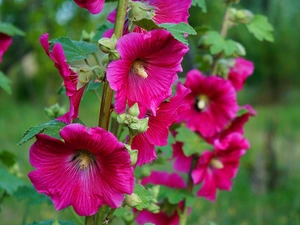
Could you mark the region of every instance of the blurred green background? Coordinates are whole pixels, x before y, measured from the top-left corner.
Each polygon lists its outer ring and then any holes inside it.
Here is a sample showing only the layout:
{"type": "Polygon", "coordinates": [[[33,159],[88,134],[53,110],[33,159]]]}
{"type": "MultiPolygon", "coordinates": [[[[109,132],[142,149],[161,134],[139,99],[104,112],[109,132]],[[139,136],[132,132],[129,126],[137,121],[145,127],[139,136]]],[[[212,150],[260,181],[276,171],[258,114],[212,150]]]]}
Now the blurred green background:
{"type": "MultiPolygon", "coordinates": [[[[281,225],[288,224],[295,225],[300,224],[300,195],[299,191],[300,183],[300,148],[300,118],[298,114],[300,110],[300,95],[299,91],[300,79],[298,72],[300,61],[300,1],[286,0],[242,0],[237,8],[247,8],[254,12],[266,15],[275,28],[275,43],[258,42],[243,26],[235,27],[229,31],[228,36],[244,45],[247,51],[247,59],[253,61],[255,65],[255,72],[247,81],[245,89],[239,93],[239,101],[241,105],[249,103],[258,111],[258,116],[250,120],[246,127],[246,137],[250,140],[251,148],[242,159],[240,170],[235,180],[232,192],[219,192],[217,201],[213,204],[201,198],[194,207],[188,224],[197,225],[210,225],[214,223],[220,225],[281,225]]],[[[4,56],[0,68],[12,81],[13,93],[9,96],[0,89],[0,150],[9,150],[18,156],[18,163],[24,180],[29,183],[27,173],[32,169],[28,161],[28,151],[33,141],[17,146],[24,131],[30,126],[40,124],[48,121],[43,108],[58,102],[68,108],[68,103],[65,98],[57,94],[57,90],[62,82],[52,62],[44,52],[39,43],[39,36],[46,32],[50,34],[50,39],[65,36],[79,41],[83,28],[88,32],[95,31],[97,26],[106,23],[106,16],[115,6],[114,1],[106,4],[104,12],[99,15],[91,15],[85,10],[80,9],[72,0],[53,0],[49,1],[33,0],[0,0],[0,21],[13,24],[26,32],[26,37],[14,37],[13,43],[4,56]]],[[[60,213],[56,212],[52,205],[32,206],[23,201],[19,201],[11,196],[4,199],[0,214],[0,224],[7,225],[25,224],[35,220],[40,221],[53,218],[67,220],[73,217],[72,210],[67,209],[60,213]]],[[[199,8],[194,7],[190,9],[190,22],[192,26],[208,25],[217,30],[220,30],[224,9],[223,0],[208,0],[208,13],[202,13],[199,8]]],[[[80,116],[89,127],[97,124],[99,103],[93,93],[86,93],[81,108],[80,116]]]]}

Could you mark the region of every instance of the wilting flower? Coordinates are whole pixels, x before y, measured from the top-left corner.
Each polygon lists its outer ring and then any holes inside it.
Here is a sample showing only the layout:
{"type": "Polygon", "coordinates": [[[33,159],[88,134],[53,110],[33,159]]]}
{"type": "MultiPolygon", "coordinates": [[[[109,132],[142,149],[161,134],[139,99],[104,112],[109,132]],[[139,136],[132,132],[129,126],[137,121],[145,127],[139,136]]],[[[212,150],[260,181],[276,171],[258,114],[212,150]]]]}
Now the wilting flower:
{"type": "Polygon", "coordinates": [[[248,76],[252,75],[252,74],[254,70],[254,64],[250,61],[247,60],[243,58],[236,58],[234,67],[231,68],[228,75],[228,80],[230,80],[235,89],[238,91],[242,89],[246,79],[247,79],[248,76]]]}
{"type": "Polygon", "coordinates": [[[76,4],[82,8],[83,8],[87,9],[90,13],[95,14],[97,14],[101,12],[103,8],[105,0],[74,0],[76,4]]]}
{"type": "MultiPolygon", "coordinates": [[[[157,24],[168,23],[172,23],[177,24],[183,22],[188,23],[189,12],[188,11],[191,6],[192,0],[184,0],[186,1],[178,0],[144,0],[135,2],[142,2],[147,7],[149,11],[147,14],[149,17],[149,14],[153,14],[152,17],[153,21],[157,24]]],[[[107,20],[111,22],[111,23],[115,23],[116,17],[116,8],[108,15],[107,20]]],[[[128,28],[129,24],[129,20],[125,20],[124,29],[123,34],[127,34],[129,32],[128,28]]],[[[104,33],[103,37],[110,37],[113,33],[113,29],[110,29],[104,33]]],[[[136,25],[133,30],[135,32],[141,32],[145,33],[147,32],[136,25]]]]}
{"type": "Polygon", "coordinates": [[[30,164],[37,169],[29,173],[29,178],[39,193],[43,193],[50,197],[53,202],[56,209],[60,210],[72,205],[77,214],[81,216],[89,216],[97,213],[99,207],[106,204],[113,208],[119,207],[123,201],[124,193],[131,194],[133,190],[133,172],[129,154],[120,141],[109,132],[97,127],[89,129],[80,124],[71,124],[66,126],[60,131],[60,135],[64,141],[42,134],[36,136],[37,140],[32,146],[30,150],[30,164]]]}
{"type": "MultiPolygon", "coordinates": [[[[160,212],[158,213],[153,213],[146,210],[142,210],[138,215],[135,221],[139,224],[144,224],[148,222],[153,223],[157,225],[178,225],[179,221],[179,216],[176,209],[177,205],[173,205],[167,202],[163,203],[160,203],[161,207],[162,209],[163,207],[161,204],[168,204],[168,206],[160,212]],[[167,210],[169,211],[164,211],[167,210]]],[[[145,185],[149,184],[156,185],[161,185],[176,189],[182,188],[186,188],[186,185],[183,179],[178,174],[174,173],[170,173],[158,171],[152,171],[150,176],[142,179],[142,184],[145,185]]]]}
{"type": "Polygon", "coordinates": [[[5,52],[11,44],[12,42],[12,37],[2,33],[0,33],[0,64],[2,61],[2,57],[5,52]]]}
{"type": "Polygon", "coordinates": [[[238,107],[236,97],[236,93],[233,87],[229,81],[219,77],[213,76],[203,76],[199,70],[191,70],[187,75],[185,86],[191,89],[191,93],[186,97],[186,101],[191,105],[191,109],[182,114],[181,120],[186,122],[187,127],[194,131],[199,132],[204,137],[208,137],[216,135],[219,132],[229,123],[231,119],[235,117],[238,107]]]}
{"type": "Polygon", "coordinates": [[[196,184],[202,183],[201,187],[196,196],[201,196],[211,201],[215,201],[217,189],[230,191],[232,187],[232,180],[236,175],[238,169],[240,157],[245,154],[246,150],[250,147],[249,142],[239,133],[232,133],[225,138],[221,140],[216,140],[214,144],[215,148],[215,152],[208,151],[204,151],[199,158],[196,166],[192,173],[193,182],[196,184]]]}
{"type": "Polygon", "coordinates": [[[182,112],[188,109],[190,107],[185,103],[183,101],[184,97],[191,91],[180,84],[177,87],[177,91],[175,95],[168,101],[166,101],[160,104],[156,112],[156,117],[150,111],[144,116],[149,118],[147,131],[139,134],[134,137],[132,143],[132,149],[138,149],[138,159],[137,164],[142,165],[150,162],[156,158],[155,146],[164,146],[168,144],[169,127],[175,122],[176,122],[182,112]]]}
{"type": "Polygon", "coordinates": [[[107,72],[107,78],[112,89],[116,91],[115,98],[115,111],[122,114],[126,108],[126,102],[131,106],[136,102],[140,107],[144,107],[149,110],[155,115],[157,108],[160,103],[171,95],[171,87],[177,78],[177,72],[183,71],[180,64],[184,55],[188,50],[187,46],[175,40],[169,32],[165,30],[153,30],[146,34],[136,33],[132,33],[125,35],[118,40],[116,48],[121,57],[121,60],[115,60],[108,65],[107,72]]]}
{"type": "Polygon", "coordinates": [[[62,45],[59,43],[54,44],[52,51],[50,53],[50,45],[48,39],[49,34],[45,33],[40,38],[40,42],[46,53],[53,61],[55,66],[58,70],[60,74],[63,79],[66,90],[66,94],[69,98],[70,102],[70,107],[69,112],[62,116],[57,119],[64,122],[68,124],[72,121],[78,117],[79,106],[81,98],[84,92],[84,87],[82,87],[77,90],[78,81],[78,77],[77,73],[70,68],[70,65],[68,65],[66,59],[62,45]]]}

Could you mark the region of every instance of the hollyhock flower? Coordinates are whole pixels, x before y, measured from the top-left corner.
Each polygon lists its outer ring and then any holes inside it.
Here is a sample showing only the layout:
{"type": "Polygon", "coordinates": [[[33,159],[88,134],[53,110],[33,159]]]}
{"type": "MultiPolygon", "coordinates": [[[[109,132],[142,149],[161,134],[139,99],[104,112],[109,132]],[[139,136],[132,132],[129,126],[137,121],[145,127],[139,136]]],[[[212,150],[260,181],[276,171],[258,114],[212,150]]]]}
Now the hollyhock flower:
{"type": "Polygon", "coordinates": [[[113,208],[119,207],[123,201],[124,193],[129,194],[133,192],[134,181],[130,158],[129,154],[122,143],[117,141],[119,140],[109,132],[97,127],[89,129],[80,124],[71,124],[64,127],[60,132],[63,141],[43,134],[38,134],[36,142],[30,147],[30,164],[37,169],[29,173],[29,178],[39,193],[43,193],[50,197],[56,209],[60,210],[72,205],[77,214],[81,216],[89,216],[97,213],[99,207],[106,204],[113,208]]]}
{"type": "MultiPolygon", "coordinates": [[[[186,1],[179,0],[173,1],[175,0],[144,0],[140,2],[142,2],[151,8],[153,8],[154,14],[152,19],[156,24],[169,23],[173,23],[177,24],[181,22],[189,23],[188,22],[189,13],[188,11],[191,6],[192,1],[190,0],[184,0],[186,1]]],[[[111,23],[115,23],[116,17],[116,9],[115,9],[108,15],[107,20],[111,22],[111,23]]],[[[110,37],[113,33],[113,29],[110,29],[104,33],[102,37],[110,37]]],[[[124,25],[124,29],[123,34],[125,34],[129,33],[128,28],[129,23],[127,19],[124,25]]],[[[143,33],[148,32],[144,30],[137,26],[136,25],[133,31],[136,32],[143,33]]]]}
{"type": "Polygon", "coordinates": [[[46,53],[53,61],[55,66],[58,70],[60,74],[63,79],[66,90],[66,94],[69,98],[70,102],[70,107],[69,112],[57,119],[64,122],[68,124],[72,122],[72,120],[76,119],[78,116],[79,107],[81,98],[84,92],[84,87],[82,87],[77,90],[78,76],[76,72],[71,69],[67,62],[62,45],[59,43],[54,44],[52,51],[50,53],[50,45],[48,39],[49,34],[45,33],[40,38],[40,42],[46,53]]]}
{"type": "Polygon", "coordinates": [[[168,144],[169,127],[177,120],[180,114],[189,108],[187,104],[183,102],[184,97],[191,91],[182,85],[178,83],[176,94],[168,101],[161,103],[158,108],[155,117],[150,111],[144,116],[149,118],[147,131],[139,134],[134,137],[132,141],[132,149],[138,149],[138,156],[137,165],[142,165],[150,162],[156,158],[155,146],[164,146],[168,144]]]}
{"type": "Polygon", "coordinates": [[[238,91],[242,89],[246,79],[247,79],[248,76],[252,75],[252,74],[254,70],[254,64],[250,61],[246,60],[243,58],[236,58],[234,67],[231,68],[228,75],[228,81],[229,79],[236,90],[237,91],[238,91]]]}
{"type": "Polygon", "coordinates": [[[194,69],[188,72],[185,84],[185,86],[191,89],[191,93],[186,97],[186,101],[191,105],[191,109],[182,114],[180,121],[186,121],[187,127],[194,131],[198,132],[204,137],[208,137],[216,135],[219,132],[229,123],[231,119],[235,117],[238,107],[236,97],[236,93],[233,87],[229,81],[219,77],[213,76],[203,76],[200,71],[194,69]]]}
{"type": "Polygon", "coordinates": [[[2,57],[5,52],[12,43],[12,37],[2,33],[0,33],[0,64],[2,61],[2,57]]]}
{"type": "Polygon", "coordinates": [[[87,9],[90,13],[95,14],[97,14],[101,12],[103,8],[105,0],[74,0],[75,2],[79,7],[87,9]]]}
{"type": "MultiPolygon", "coordinates": [[[[179,221],[179,216],[176,209],[171,210],[169,206],[169,208],[170,212],[164,212],[162,211],[158,213],[153,213],[146,210],[142,210],[138,215],[136,219],[137,224],[153,223],[157,225],[178,225],[179,221]]],[[[142,179],[142,184],[145,185],[149,184],[166,186],[172,188],[186,188],[186,185],[183,179],[178,174],[174,173],[170,173],[158,171],[152,171],[150,176],[142,179]]]]}
{"type": "Polygon", "coordinates": [[[117,113],[123,113],[126,108],[126,101],[131,107],[135,102],[141,107],[145,107],[155,115],[157,107],[160,103],[171,95],[171,87],[177,78],[177,72],[183,71],[180,64],[184,55],[188,51],[188,47],[174,39],[168,31],[160,29],[161,30],[153,30],[146,34],[136,33],[130,33],[120,38],[117,43],[116,48],[122,59],[113,61],[108,65],[107,72],[107,78],[112,89],[116,91],[115,96],[115,109],[117,113]]]}
{"type": "Polygon", "coordinates": [[[202,183],[201,187],[196,196],[201,196],[211,201],[215,201],[217,189],[231,191],[232,183],[232,179],[235,177],[238,170],[239,162],[240,157],[243,155],[250,146],[248,141],[239,133],[232,133],[222,140],[216,140],[214,144],[215,148],[215,152],[208,151],[204,151],[198,160],[197,164],[195,168],[192,172],[192,178],[194,183],[197,184],[202,183]]]}

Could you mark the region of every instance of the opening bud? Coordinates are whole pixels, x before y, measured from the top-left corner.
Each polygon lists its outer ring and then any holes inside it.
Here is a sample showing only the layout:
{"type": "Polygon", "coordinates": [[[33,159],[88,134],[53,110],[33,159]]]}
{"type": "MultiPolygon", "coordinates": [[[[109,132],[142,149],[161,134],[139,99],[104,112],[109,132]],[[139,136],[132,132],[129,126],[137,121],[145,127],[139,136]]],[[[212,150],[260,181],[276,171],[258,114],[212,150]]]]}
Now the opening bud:
{"type": "Polygon", "coordinates": [[[116,51],[118,50],[112,50],[110,51],[108,56],[110,61],[116,60],[120,59],[120,56],[118,52],[116,51]]]}
{"type": "Polygon", "coordinates": [[[126,195],[124,200],[125,204],[126,204],[131,207],[134,207],[140,204],[141,202],[142,204],[142,201],[137,194],[133,193],[130,195],[126,195]]]}
{"type": "Polygon", "coordinates": [[[115,50],[116,46],[117,39],[116,38],[114,34],[112,37],[113,38],[101,38],[98,42],[100,50],[105,53],[109,53],[113,50],[115,50]]]}

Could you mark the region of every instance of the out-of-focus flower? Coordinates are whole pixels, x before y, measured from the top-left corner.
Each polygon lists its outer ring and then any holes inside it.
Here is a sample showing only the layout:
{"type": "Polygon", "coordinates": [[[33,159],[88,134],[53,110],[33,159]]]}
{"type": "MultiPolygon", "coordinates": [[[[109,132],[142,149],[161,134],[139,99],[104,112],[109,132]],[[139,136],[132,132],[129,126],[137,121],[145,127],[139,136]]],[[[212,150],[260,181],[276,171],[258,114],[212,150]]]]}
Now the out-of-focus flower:
{"type": "Polygon", "coordinates": [[[0,33],[0,62],[1,64],[3,55],[11,44],[12,44],[12,37],[2,33],[0,33]]]}
{"type": "Polygon", "coordinates": [[[83,8],[87,9],[90,13],[95,14],[97,14],[101,12],[103,8],[105,0],[74,0],[76,4],[82,8],[83,8]]]}

